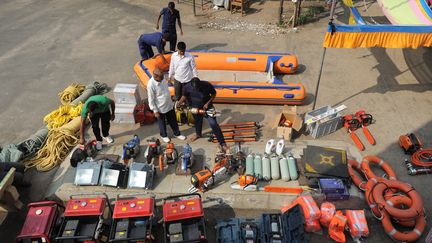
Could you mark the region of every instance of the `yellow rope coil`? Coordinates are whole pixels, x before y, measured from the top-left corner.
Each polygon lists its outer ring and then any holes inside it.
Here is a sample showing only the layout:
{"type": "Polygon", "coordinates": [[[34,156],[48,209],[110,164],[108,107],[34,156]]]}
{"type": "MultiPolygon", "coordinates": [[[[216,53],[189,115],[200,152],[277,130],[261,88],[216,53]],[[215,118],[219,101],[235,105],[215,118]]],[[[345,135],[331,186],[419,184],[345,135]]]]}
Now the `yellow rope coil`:
{"type": "Polygon", "coordinates": [[[68,123],[58,128],[53,129],[49,131],[48,137],[46,142],[44,146],[40,149],[34,157],[24,162],[26,168],[36,167],[37,171],[48,171],[52,169],[61,163],[66,157],[71,149],[78,144],[79,140],[78,132],[80,128],[81,122],[81,117],[75,117],[68,123]]]}
{"type": "Polygon", "coordinates": [[[58,95],[63,106],[70,103],[79,96],[80,96],[83,91],[85,90],[85,86],[80,84],[72,83],[71,85],[67,87],[64,91],[60,92],[58,95]]]}
{"type": "Polygon", "coordinates": [[[80,116],[83,104],[81,102],[79,105],[75,106],[69,105],[65,105],[61,106],[56,110],[53,111],[44,117],[44,121],[47,125],[48,129],[52,130],[50,129],[58,128],[62,126],[67,123],[75,117],[80,116]]]}

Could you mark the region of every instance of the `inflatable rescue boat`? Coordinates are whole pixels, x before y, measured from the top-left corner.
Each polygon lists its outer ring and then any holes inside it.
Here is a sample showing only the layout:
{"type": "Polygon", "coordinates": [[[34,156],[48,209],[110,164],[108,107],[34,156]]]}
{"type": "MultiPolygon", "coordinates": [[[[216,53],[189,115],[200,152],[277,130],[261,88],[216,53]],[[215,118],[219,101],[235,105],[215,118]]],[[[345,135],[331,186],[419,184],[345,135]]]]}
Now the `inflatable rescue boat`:
{"type": "MultiPolygon", "coordinates": [[[[214,102],[219,103],[263,104],[293,104],[297,105],[302,104],[306,94],[304,86],[298,83],[291,83],[285,84],[274,75],[277,74],[288,74],[295,73],[298,65],[296,56],[278,53],[255,53],[233,52],[205,51],[192,51],[188,53],[194,56],[198,71],[199,79],[211,82],[217,91],[217,95],[214,102]]],[[[140,81],[143,88],[147,87],[147,83],[152,76],[153,70],[157,67],[166,73],[169,68],[169,64],[164,63],[161,57],[157,57],[143,61],[139,61],[133,68],[140,81]]],[[[170,62],[171,54],[166,54],[165,57],[170,62]]],[[[174,94],[174,88],[170,87],[171,96],[174,94]]]]}

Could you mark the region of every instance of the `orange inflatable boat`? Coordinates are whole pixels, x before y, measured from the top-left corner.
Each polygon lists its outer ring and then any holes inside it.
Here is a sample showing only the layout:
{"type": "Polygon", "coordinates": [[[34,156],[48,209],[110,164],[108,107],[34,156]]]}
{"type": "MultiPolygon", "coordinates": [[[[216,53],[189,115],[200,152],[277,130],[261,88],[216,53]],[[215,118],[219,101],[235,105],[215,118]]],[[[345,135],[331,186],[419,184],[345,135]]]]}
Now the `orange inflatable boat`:
{"type": "MultiPolygon", "coordinates": [[[[278,53],[255,53],[233,52],[207,51],[191,51],[190,54],[194,56],[200,79],[211,82],[217,91],[217,96],[214,102],[219,103],[265,104],[293,104],[297,105],[302,104],[306,94],[304,86],[298,83],[290,83],[286,84],[273,75],[278,74],[288,74],[295,73],[298,65],[296,56],[278,53]]],[[[167,72],[169,68],[169,64],[163,63],[161,56],[139,62],[134,66],[134,70],[140,81],[144,89],[152,75],[153,71],[157,66],[163,71],[167,72]]],[[[170,62],[171,54],[166,54],[165,57],[170,62]]],[[[170,91],[173,96],[174,88],[170,86],[170,91]]]]}

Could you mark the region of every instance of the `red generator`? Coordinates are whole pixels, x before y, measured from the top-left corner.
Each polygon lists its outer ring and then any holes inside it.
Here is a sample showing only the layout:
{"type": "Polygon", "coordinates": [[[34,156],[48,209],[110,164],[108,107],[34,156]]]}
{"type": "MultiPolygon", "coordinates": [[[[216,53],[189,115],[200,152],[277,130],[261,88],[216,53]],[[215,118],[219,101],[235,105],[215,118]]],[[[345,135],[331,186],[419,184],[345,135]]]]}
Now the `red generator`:
{"type": "Polygon", "coordinates": [[[16,243],[52,243],[58,231],[60,218],[64,211],[64,206],[54,201],[45,201],[41,202],[36,202],[28,204],[28,212],[23,226],[20,233],[16,238],[16,243]]]}
{"type": "Polygon", "coordinates": [[[202,204],[201,195],[197,193],[187,194],[168,197],[163,199],[163,203],[162,207],[163,213],[163,225],[166,243],[196,242],[207,242],[203,209],[202,204]]]}
{"type": "Polygon", "coordinates": [[[125,243],[129,242],[144,243],[148,243],[153,242],[152,227],[155,209],[155,200],[154,196],[136,198],[138,197],[127,197],[126,195],[122,196],[118,195],[114,205],[113,220],[110,233],[110,238],[109,242],[116,242],[125,243]]]}
{"type": "Polygon", "coordinates": [[[111,223],[112,209],[107,195],[104,193],[96,197],[87,198],[87,196],[93,195],[94,196],[99,194],[83,194],[70,196],[70,199],[67,203],[64,215],[56,241],[58,243],[76,243],[80,242],[85,243],[95,243],[108,242],[109,238],[109,231],[111,223]]]}

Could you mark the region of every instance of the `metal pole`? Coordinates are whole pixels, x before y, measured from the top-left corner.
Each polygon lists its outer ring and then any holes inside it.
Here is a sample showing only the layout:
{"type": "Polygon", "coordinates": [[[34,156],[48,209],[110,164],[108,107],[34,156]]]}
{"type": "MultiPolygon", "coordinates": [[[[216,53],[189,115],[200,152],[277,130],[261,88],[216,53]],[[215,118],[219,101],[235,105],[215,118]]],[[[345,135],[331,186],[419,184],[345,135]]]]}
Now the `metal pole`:
{"type": "Polygon", "coordinates": [[[284,0],[280,0],[279,15],[279,25],[283,24],[282,23],[283,8],[284,0]]]}
{"type": "MultiPolygon", "coordinates": [[[[326,48],[324,46],[322,57],[320,69],[317,81],[317,83],[314,95],[314,100],[312,110],[315,110],[318,96],[320,82],[325,59],[326,52],[326,48]]],[[[329,24],[331,24],[332,23],[334,19],[333,16],[334,16],[336,1],[338,0],[332,0],[332,3],[330,13],[330,20],[329,24]]]]}
{"type": "Polygon", "coordinates": [[[196,15],[196,9],[195,2],[197,1],[193,0],[193,12],[195,17],[196,15]]]}

